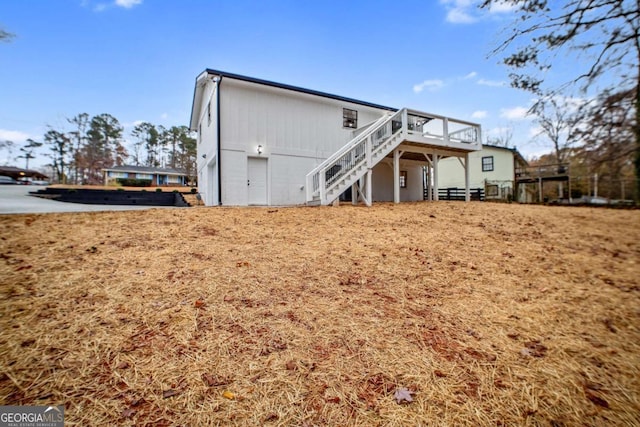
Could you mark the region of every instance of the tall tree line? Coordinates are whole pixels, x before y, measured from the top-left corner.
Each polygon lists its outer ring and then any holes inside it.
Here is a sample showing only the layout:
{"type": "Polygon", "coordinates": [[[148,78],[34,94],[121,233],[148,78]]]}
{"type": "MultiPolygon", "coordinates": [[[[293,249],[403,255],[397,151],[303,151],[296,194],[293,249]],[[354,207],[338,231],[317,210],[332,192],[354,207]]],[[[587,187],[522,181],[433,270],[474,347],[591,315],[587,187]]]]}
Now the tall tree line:
{"type": "Polygon", "coordinates": [[[516,15],[516,21],[492,53],[503,56],[503,62],[510,70],[511,85],[534,94],[538,100],[531,110],[547,137],[553,142],[557,162],[565,161],[570,152],[584,162],[588,174],[607,173],[613,181],[618,175],[631,171],[634,176],[636,199],[640,201],[640,0],[568,0],[563,2],[550,0],[483,0],[480,7],[486,9],[510,6],[516,15]],[[572,62],[567,81],[554,83],[548,81],[549,71],[561,67],[559,57],[572,62]],[[585,101],[574,112],[567,109],[566,100],[580,98],[585,101]]]}
{"type": "Polygon", "coordinates": [[[128,164],[139,166],[164,167],[184,170],[190,177],[195,175],[196,143],[186,126],[175,126],[168,128],[145,122],[136,125],[130,134],[133,139],[131,154],[125,147],[124,128],[116,118],[109,114],[100,114],[92,117],[86,113],[81,113],[67,120],[72,130],[60,130],[50,126],[44,137],[44,143],[49,150],[47,155],[52,159],[51,166],[55,175],[55,181],[62,183],[85,184],[101,184],[103,180],[103,169],[128,164]]]}

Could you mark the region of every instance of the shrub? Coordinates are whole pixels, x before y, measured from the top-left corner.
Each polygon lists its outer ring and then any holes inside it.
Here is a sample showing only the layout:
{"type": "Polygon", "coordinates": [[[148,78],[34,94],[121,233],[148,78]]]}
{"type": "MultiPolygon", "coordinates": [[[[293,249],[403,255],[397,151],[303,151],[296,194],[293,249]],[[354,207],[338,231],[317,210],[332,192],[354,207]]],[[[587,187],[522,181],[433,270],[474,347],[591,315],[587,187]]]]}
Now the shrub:
{"type": "Polygon", "coordinates": [[[192,187],[190,191],[191,193],[192,194],[193,194],[197,193],[197,188],[193,187],[192,187]]]}
{"type": "Polygon", "coordinates": [[[154,191],[158,192],[162,192],[162,189],[160,188],[156,188],[156,190],[154,191]]]}
{"type": "Polygon", "coordinates": [[[151,186],[152,180],[146,179],[124,178],[118,178],[117,181],[120,184],[124,186],[139,187],[147,187],[151,186]]]}

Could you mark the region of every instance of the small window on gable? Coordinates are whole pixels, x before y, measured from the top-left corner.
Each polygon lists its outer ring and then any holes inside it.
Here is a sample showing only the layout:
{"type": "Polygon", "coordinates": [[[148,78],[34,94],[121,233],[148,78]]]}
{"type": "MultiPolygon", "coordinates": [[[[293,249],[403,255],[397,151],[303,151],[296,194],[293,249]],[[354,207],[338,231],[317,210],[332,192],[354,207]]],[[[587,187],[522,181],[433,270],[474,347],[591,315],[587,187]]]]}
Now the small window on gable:
{"type": "Polygon", "coordinates": [[[492,156],[485,156],[487,157],[482,157],[482,171],[484,172],[493,171],[494,169],[494,157],[492,156]]]}
{"type": "Polygon", "coordinates": [[[343,127],[346,128],[357,128],[357,119],[358,113],[356,110],[346,109],[348,108],[343,108],[343,127]]]}
{"type": "Polygon", "coordinates": [[[399,175],[400,183],[400,188],[407,188],[407,171],[400,171],[400,177],[399,175]]]}

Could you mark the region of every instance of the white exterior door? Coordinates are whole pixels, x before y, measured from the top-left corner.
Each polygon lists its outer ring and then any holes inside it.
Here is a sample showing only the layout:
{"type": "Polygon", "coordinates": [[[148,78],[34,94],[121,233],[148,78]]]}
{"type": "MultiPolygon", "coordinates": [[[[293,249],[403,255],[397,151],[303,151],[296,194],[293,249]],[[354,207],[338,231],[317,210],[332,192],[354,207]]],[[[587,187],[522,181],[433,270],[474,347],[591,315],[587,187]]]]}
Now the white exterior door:
{"type": "Polygon", "coordinates": [[[248,190],[248,205],[267,205],[267,159],[263,158],[248,158],[248,178],[247,182],[248,190]]]}

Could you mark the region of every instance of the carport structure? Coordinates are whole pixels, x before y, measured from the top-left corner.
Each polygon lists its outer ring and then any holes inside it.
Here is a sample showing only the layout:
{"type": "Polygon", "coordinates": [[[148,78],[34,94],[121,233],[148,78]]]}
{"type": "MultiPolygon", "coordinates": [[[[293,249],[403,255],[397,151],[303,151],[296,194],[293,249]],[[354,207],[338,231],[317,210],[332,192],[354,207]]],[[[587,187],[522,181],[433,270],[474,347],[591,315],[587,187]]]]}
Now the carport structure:
{"type": "Polygon", "coordinates": [[[25,169],[12,166],[0,166],[0,175],[8,176],[16,180],[23,178],[33,178],[41,180],[47,180],[49,177],[37,171],[29,169],[25,169]]]}

